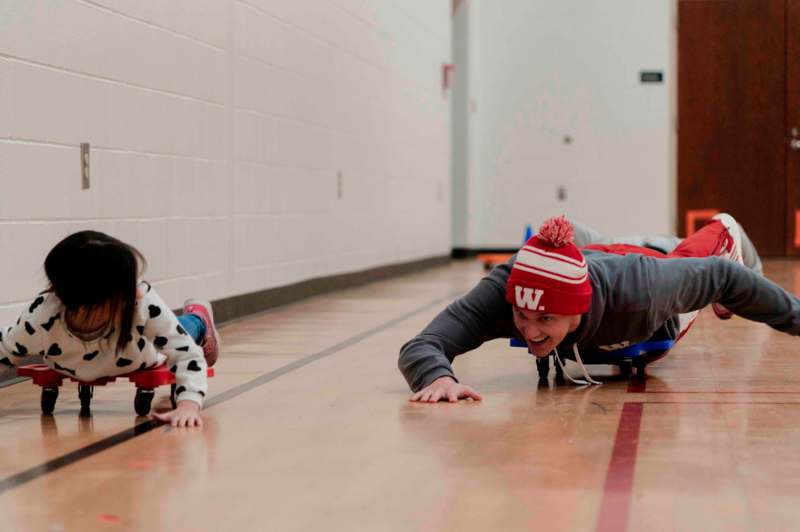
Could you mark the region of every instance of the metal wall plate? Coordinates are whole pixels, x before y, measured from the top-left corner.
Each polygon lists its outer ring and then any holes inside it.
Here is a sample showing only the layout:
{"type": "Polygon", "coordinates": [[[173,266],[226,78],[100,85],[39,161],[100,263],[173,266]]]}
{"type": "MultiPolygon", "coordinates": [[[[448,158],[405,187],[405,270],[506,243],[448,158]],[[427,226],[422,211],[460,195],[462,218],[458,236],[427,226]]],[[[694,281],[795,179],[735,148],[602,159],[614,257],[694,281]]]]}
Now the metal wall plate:
{"type": "Polygon", "coordinates": [[[90,188],[90,147],[89,143],[81,143],[80,147],[81,165],[81,188],[85,190],[90,188]]]}

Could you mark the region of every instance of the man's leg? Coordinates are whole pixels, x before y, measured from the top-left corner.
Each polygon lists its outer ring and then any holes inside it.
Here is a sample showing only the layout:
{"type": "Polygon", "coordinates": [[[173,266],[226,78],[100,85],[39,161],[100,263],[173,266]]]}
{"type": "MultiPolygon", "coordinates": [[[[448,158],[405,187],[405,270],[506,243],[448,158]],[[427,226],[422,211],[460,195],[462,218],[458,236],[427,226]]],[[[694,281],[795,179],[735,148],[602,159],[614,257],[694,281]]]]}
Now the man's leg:
{"type": "MultiPolygon", "coordinates": [[[[673,236],[662,235],[648,236],[641,236],[635,235],[616,237],[609,237],[586,225],[573,221],[575,232],[574,241],[579,248],[594,245],[600,245],[607,246],[617,244],[625,244],[641,248],[647,248],[659,250],[669,254],[681,245],[683,239],[673,236]]],[[[761,260],[754,245],[743,228],[739,225],[741,232],[741,253],[744,265],[760,274],[764,273],[761,260]]],[[[692,249],[697,247],[695,242],[690,248],[678,253],[689,253],[681,256],[707,256],[709,255],[692,255],[692,249]]],[[[636,252],[632,250],[628,252],[636,252]]]]}
{"type": "Polygon", "coordinates": [[[662,259],[669,257],[666,254],[651,248],[636,245],[620,243],[612,243],[610,244],[592,244],[584,246],[581,249],[600,251],[607,253],[619,255],[636,254],[644,255],[662,259]]]}
{"type": "Polygon", "coordinates": [[[741,263],[741,229],[737,222],[728,215],[718,215],[720,218],[711,221],[702,228],[682,241],[669,253],[661,253],[651,248],[629,243],[614,243],[610,242],[594,243],[584,246],[583,249],[595,250],[622,255],[633,253],[641,254],[658,258],[699,258],[713,256],[723,256],[741,263]]]}
{"type": "Polygon", "coordinates": [[[698,231],[682,241],[669,253],[661,253],[651,248],[628,243],[594,243],[582,247],[584,248],[622,255],[637,253],[659,258],[699,258],[713,256],[723,256],[742,263],[742,234],[740,226],[734,219],[728,215],[719,215],[720,219],[714,219],[698,231]]]}
{"type": "Polygon", "coordinates": [[[713,256],[724,256],[738,262],[742,263],[741,252],[741,230],[737,222],[728,215],[719,215],[699,230],[682,241],[668,256],[672,258],[699,258],[713,256]]]}
{"type": "Polygon", "coordinates": [[[579,248],[595,244],[603,245],[624,244],[645,248],[653,249],[668,253],[680,244],[681,239],[677,237],[664,235],[646,236],[633,235],[617,237],[610,237],[603,234],[588,226],[572,221],[574,229],[574,239],[575,243],[579,248]]]}

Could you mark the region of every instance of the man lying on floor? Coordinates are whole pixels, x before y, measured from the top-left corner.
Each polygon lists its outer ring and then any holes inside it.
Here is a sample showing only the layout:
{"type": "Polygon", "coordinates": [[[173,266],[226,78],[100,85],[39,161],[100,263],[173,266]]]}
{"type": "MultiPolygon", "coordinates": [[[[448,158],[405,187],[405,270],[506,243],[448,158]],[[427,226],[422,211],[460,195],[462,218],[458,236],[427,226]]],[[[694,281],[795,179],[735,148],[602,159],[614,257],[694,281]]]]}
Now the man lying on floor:
{"type": "Polygon", "coordinates": [[[579,248],[573,241],[575,230],[564,217],[549,219],[509,262],[495,268],[468,293],[448,306],[418,335],[402,347],[398,365],[413,393],[410,401],[433,402],[466,398],[481,400],[481,394],[457,381],[451,365],[455,357],[478,347],[484,342],[498,338],[515,338],[527,344],[529,352],[538,358],[566,353],[578,363],[586,381],[595,384],[582,362],[581,353],[594,353],[622,348],[655,338],[679,341],[692,325],[700,309],[710,304],[719,318],[726,319],[735,314],[792,335],[800,335],[800,300],[760,274],[761,264],[755,249],[738,223],[731,215],[719,214],[701,230],[682,241],[667,236],[640,240],[638,245],[609,241],[597,233],[582,227],[577,234],[585,241],[602,241],[579,248]],[[655,250],[674,245],[674,249],[655,250]]]}

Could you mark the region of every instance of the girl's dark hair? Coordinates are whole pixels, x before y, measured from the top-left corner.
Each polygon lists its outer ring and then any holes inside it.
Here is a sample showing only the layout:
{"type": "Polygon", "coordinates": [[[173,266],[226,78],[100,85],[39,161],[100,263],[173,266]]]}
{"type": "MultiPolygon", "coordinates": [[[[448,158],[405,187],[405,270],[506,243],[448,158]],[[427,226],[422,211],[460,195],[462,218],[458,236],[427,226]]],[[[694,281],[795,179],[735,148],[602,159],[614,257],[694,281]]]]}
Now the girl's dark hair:
{"type": "Polygon", "coordinates": [[[119,333],[116,351],[121,351],[132,339],[131,333],[137,294],[137,281],[146,264],[144,257],[136,248],[101,232],[93,231],[81,231],[66,237],[51,250],[45,260],[44,269],[50,283],[49,291],[54,292],[68,311],[75,311],[82,307],[90,309],[108,304],[112,319],[118,319],[118,323],[113,323],[119,333]]]}

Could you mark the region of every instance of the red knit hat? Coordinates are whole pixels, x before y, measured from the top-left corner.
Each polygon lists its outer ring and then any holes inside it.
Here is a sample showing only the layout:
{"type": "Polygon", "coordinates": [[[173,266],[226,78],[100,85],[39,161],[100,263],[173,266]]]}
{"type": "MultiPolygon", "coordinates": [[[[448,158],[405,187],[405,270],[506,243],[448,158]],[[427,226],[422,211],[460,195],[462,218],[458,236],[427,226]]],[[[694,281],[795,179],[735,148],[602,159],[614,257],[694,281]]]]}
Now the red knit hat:
{"type": "Polygon", "coordinates": [[[573,241],[573,227],[566,217],[562,216],[545,220],[538,233],[528,240],[518,253],[507,283],[506,299],[509,303],[523,309],[565,315],[583,314],[589,310],[592,294],[592,288],[589,280],[586,260],[573,241]]]}

